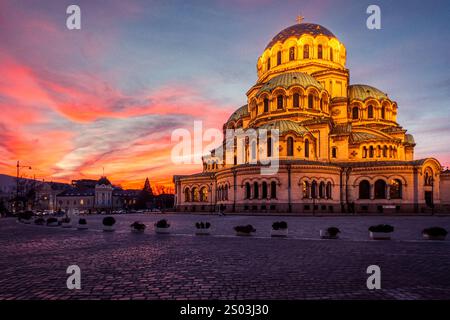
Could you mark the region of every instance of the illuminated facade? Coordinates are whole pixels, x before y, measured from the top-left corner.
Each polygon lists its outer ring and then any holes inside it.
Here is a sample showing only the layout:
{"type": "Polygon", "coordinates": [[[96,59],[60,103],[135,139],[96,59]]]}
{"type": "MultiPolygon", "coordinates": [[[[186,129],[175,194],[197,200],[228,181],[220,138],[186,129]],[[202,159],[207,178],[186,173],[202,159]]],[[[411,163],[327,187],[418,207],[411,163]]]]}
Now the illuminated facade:
{"type": "Polygon", "coordinates": [[[223,126],[224,132],[228,129],[279,129],[279,141],[273,143],[267,139],[264,144],[259,139],[247,139],[244,144],[245,162],[241,163],[218,155],[225,145],[203,158],[203,172],[186,176],[174,176],[176,190],[176,210],[189,212],[210,211],[302,214],[350,212],[364,213],[429,212],[439,209],[441,203],[440,192],[442,167],[436,159],[430,158],[414,160],[414,137],[397,123],[398,105],[386,93],[369,85],[351,84],[349,71],[346,67],[346,48],[333,33],[320,25],[309,23],[299,23],[285,29],[276,35],[267,46],[257,61],[257,82],[247,92],[247,104],[237,109],[223,126]],[[280,163],[278,173],[274,175],[260,175],[261,164],[256,162],[261,160],[261,147],[265,150],[265,158],[273,156],[272,148],[277,148],[280,163]]]}

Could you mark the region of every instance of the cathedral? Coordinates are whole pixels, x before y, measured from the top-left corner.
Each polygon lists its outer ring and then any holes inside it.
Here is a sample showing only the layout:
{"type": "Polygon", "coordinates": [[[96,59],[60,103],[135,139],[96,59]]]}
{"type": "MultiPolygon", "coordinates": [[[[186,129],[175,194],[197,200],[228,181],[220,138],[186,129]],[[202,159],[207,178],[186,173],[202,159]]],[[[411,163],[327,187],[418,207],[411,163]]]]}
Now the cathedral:
{"type": "Polygon", "coordinates": [[[268,44],[257,61],[257,82],[246,92],[247,104],[237,109],[223,125],[224,136],[229,129],[244,132],[264,129],[270,133],[265,138],[248,136],[239,147],[235,138],[232,157],[225,156],[224,149],[228,148],[228,141],[203,158],[203,172],[190,175],[174,176],[176,210],[183,212],[213,212],[308,215],[331,213],[384,213],[428,213],[439,211],[441,207],[441,189],[449,189],[450,181],[448,172],[443,171],[439,162],[435,158],[414,159],[415,140],[396,120],[400,107],[386,92],[366,84],[350,84],[350,71],[346,67],[346,47],[329,29],[317,24],[300,22],[279,32],[268,44]],[[261,174],[263,161],[277,156],[278,169],[275,174],[267,175],[261,174]],[[244,162],[238,161],[238,149],[244,154],[244,162]],[[276,130],[278,137],[271,138],[270,130],[276,130]]]}

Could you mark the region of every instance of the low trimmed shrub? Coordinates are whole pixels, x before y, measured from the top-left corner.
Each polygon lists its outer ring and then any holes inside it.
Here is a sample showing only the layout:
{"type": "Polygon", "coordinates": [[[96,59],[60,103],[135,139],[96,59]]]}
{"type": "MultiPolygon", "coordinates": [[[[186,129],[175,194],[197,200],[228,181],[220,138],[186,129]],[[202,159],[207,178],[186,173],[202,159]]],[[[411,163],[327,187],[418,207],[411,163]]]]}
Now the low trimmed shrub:
{"type": "Polygon", "coordinates": [[[197,229],[209,229],[211,225],[209,222],[197,222],[195,225],[197,229]]]}
{"type": "Polygon", "coordinates": [[[281,222],[274,222],[272,225],[272,229],[275,230],[286,230],[288,227],[287,222],[283,221],[279,221],[281,222]]]}
{"type": "Polygon", "coordinates": [[[248,225],[244,226],[235,226],[234,229],[236,232],[245,233],[249,234],[253,232],[256,232],[256,229],[251,225],[248,225]]]}
{"type": "Polygon", "coordinates": [[[115,218],[110,216],[106,216],[108,217],[103,218],[103,225],[108,226],[113,226],[116,222],[115,218]]]}
{"type": "Polygon", "coordinates": [[[78,222],[78,224],[82,225],[86,225],[87,224],[87,220],[84,218],[80,218],[78,222]]]}
{"type": "Polygon", "coordinates": [[[48,225],[54,223],[58,223],[58,222],[57,218],[51,217],[47,219],[46,224],[48,225]]]}
{"type": "Polygon", "coordinates": [[[423,230],[422,233],[423,234],[433,237],[443,237],[447,236],[448,233],[447,230],[441,227],[431,227],[423,230]]]}
{"type": "Polygon", "coordinates": [[[138,221],[136,221],[130,225],[130,227],[138,231],[142,231],[146,229],[146,225],[145,224],[138,221]]]}
{"type": "Polygon", "coordinates": [[[155,223],[155,227],[160,228],[169,228],[170,226],[170,225],[166,219],[162,219],[155,223]]]}
{"type": "Polygon", "coordinates": [[[370,226],[368,230],[371,232],[389,233],[393,232],[394,231],[394,227],[390,225],[386,224],[382,224],[378,225],[370,226]]]}
{"type": "Polygon", "coordinates": [[[46,219],[39,217],[41,218],[38,218],[33,222],[37,225],[44,225],[46,221],[44,220],[46,219]]]}
{"type": "Polygon", "coordinates": [[[339,228],[335,227],[331,227],[327,228],[327,233],[332,237],[336,237],[340,232],[339,228]]]}

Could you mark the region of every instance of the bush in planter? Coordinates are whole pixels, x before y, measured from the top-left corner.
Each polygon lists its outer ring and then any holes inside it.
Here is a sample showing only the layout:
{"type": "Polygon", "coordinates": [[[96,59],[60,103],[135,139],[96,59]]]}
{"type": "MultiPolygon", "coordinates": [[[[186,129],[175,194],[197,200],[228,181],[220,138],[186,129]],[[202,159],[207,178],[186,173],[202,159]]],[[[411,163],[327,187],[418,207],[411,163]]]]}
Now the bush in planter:
{"type": "Polygon", "coordinates": [[[160,220],[154,224],[155,228],[155,232],[159,234],[167,234],[171,231],[169,231],[170,225],[166,219],[161,219],[163,220],[160,220]]]}
{"type": "Polygon", "coordinates": [[[106,216],[108,217],[103,218],[103,230],[106,231],[113,231],[115,230],[114,226],[116,222],[115,218],[110,216],[106,216]]]}
{"type": "Polygon", "coordinates": [[[104,226],[108,226],[112,227],[116,222],[115,218],[110,216],[103,218],[103,224],[104,226]]]}
{"type": "Polygon", "coordinates": [[[209,229],[211,225],[209,222],[197,222],[195,225],[197,229],[209,229]]]}
{"type": "Polygon", "coordinates": [[[145,224],[138,221],[133,222],[130,226],[132,229],[132,231],[142,232],[146,229],[146,225],[145,224]]]}
{"type": "Polygon", "coordinates": [[[390,225],[384,224],[379,224],[381,225],[370,226],[368,230],[371,232],[378,233],[390,233],[394,231],[394,227],[390,225]]]}
{"type": "Polygon", "coordinates": [[[31,220],[33,216],[33,212],[31,211],[27,211],[23,212],[20,212],[18,215],[18,220],[25,223],[31,223],[31,220]]]}
{"type": "Polygon", "coordinates": [[[87,224],[87,220],[84,218],[80,218],[78,222],[78,226],[77,228],[81,230],[86,229],[88,228],[87,224]]]}
{"type": "Polygon", "coordinates": [[[61,223],[62,223],[65,224],[63,223],[67,224],[71,222],[71,219],[69,217],[65,217],[61,219],[61,223]]]}
{"type": "Polygon", "coordinates": [[[56,219],[58,218],[51,217],[49,218],[48,218],[46,222],[47,226],[58,226],[59,224],[58,220],[56,219]]]}
{"type": "Polygon", "coordinates": [[[45,223],[46,222],[44,218],[40,217],[38,218],[33,222],[37,225],[44,225],[45,223]]]}
{"type": "Polygon", "coordinates": [[[208,222],[198,222],[195,224],[196,228],[196,235],[208,235],[210,234],[210,230],[211,224],[208,222]]]}
{"type": "Polygon", "coordinates": [[[274,237],[287,237],[288,233],[288,227],[287,222],[283,221],[279,221],[281,222],[274,222],[272,225],[271,236],[274,237]]]}
{"type": "Polygon", "coordinates": [[[275,230],[286,230],[288,227],[287,222],[283,221],[279,221],[281,222],[274,222],[272,225],[272,229],[275,230]]]}
{"type": "Polygon", "coordinates": [[[155,223],[155,227],[158,228],[169,228],[170,226],[170,225],[166,219],[162,219],[155,223]]]}
{"type": "Polygon", "coordinates": [[[321,238],[326,239],[337,239],[340,232],[339,228],[335,227],[328,227],[328,228],[324,230],[320,230],[320,234],[321,238]]]}
{"type": "Polygon", "coordinates": [[[425,239],[438,240],[444,240],[448,233],[446,229],[439,227],[429,227],[431,228],[427,228],[422,231],[422,234],[425,239]]]}
{"type": "Polygon", "coordinates": [[[245,226],[235,226],[234,229],[238,235],[249,235],[253,232],[256,232],[256,229],[251,225],[247,225],[245,226]]]}
{"type": "Polygon", "coordinates": [[[369,227],[369,233],[371,238],[375,240],[389,240],[390,238],[390,233],[394,232],[394,227],[390,225],[384,224],[379,224],[381,225],[377,225],[369,227]]]}

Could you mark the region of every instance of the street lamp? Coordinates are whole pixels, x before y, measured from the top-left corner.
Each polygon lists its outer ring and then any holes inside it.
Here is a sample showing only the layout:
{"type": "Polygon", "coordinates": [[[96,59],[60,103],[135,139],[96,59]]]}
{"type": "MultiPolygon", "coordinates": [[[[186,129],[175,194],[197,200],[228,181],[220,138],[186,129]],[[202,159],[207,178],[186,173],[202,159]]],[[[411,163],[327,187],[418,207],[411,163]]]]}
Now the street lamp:
{"type": "Polygon", "coordinates": [[[20,172],[20,168],[28,168],[30,171],[32,168],[33,167],[29,166],[20,165],[20,163],[18,159],[16,166],[16,193],[15,210],[19,209],[18,208],[19,198],[19,182],[20,172]]]}

